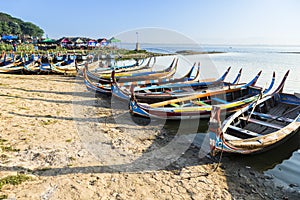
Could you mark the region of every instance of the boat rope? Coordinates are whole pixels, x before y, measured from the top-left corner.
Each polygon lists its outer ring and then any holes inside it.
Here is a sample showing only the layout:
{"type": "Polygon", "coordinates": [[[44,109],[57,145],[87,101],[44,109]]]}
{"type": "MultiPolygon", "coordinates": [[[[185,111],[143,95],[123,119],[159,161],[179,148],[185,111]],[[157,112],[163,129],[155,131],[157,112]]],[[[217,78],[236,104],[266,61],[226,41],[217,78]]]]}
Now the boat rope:
{"type": "Polygon", "coordinates": [[[247,122],[248,122],[252,115],[255,109],[258,104],[258,102],[261,98],[262,100],[264,89],[265,91],[266,86],[266,84],[263,89],[261,91],[258,97],[254,103],[253,107],[250,113],[247,118],[247,122]]]}
{"type": "Polygon", "coordinates": [[[300,108],[300,105],[298,105],[298,106],[292,109],[287,112],[283,113],[283,115],[278,117],[278,118],[275,119],[277,119],[284,116],[286,116],[286,115],[291,113],[300,108]]]}
{"type": "Polygon", "coordinates": [[[219,157],[218,162],[216,166],[213,170],[212,172],[215,172],[218,168],[220,165],[223,155],[224,150],[223,149],[223,133],[221,136],[222,145],[221,152],[219,157]]]}

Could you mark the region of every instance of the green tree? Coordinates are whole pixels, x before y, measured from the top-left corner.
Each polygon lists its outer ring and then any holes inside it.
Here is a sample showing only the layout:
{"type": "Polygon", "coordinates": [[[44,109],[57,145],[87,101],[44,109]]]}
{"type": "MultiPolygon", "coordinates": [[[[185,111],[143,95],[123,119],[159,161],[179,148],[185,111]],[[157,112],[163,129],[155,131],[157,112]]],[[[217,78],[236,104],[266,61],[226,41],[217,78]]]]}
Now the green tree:
{"type": "Polygon", "coordinates": [[[10,35],[8,34],[17,35],[28,35],[36,37],[42,37],[44,33],[44,32],[41,28],[30,22],[25,22],[20,19],[16,18],[13,17],[7,14],[3,13],[0,12],[0,34],[5,34],[10,35]]]}
{"type": "Polygon", "coordinates": [[[11,29],[11,33],[14,35],[18,35],[22,33],[21,29],[18,23],[17,22],[13,22],[12,21],[8,22],[8,25],[11,29]]]}
{"type": "Polygon", "coordinates": [[[6,21],[2,22],[1,23],[2,29],[2,33],[5,34],[10,34],[11,33],[11,29],[6,21]]]}
{"type": "Polygon", "coordinates": [[[21,26],[23,33],[24,34],[36,37],[42,37],[42,36],[44,33],[44,31],[37,26],[30,22],[24,22],[26,23],[22,23],[21,26]]]}

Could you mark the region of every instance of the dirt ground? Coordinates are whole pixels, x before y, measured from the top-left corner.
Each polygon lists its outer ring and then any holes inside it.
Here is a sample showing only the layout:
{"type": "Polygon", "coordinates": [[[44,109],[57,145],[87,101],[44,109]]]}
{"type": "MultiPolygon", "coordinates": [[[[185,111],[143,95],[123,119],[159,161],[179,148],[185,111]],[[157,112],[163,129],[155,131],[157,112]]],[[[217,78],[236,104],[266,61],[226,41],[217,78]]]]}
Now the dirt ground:
{"type": "MultiPolygon", "coordinates": [[[[199,147],[192,144],[178,157],[172,157],[169,164],[166,159],[158,161],[146,157],[147,153],[159,149],[175,137],[160,126],[155,124],[139,126],[124,122],[123,118],[111,116],[128,116],[124,110],[119,113],[112,113],[109,105],[110,101],[97,98],[86,91],[80,78],[55,75],[14,75],[0,74],[0,105],[1,109],[0,118],[0,138],[2,147],[10,147],[0,149],[0,180],[10,175],[24,174],[30,176],[30,179],[17,185],[5,184],[0,191],[0,196],[5,195],[9,199],[40,199],[44,200],[59,199],[198,199],[299,199],[299,194],[286,191],[282,188],[273,186],[272,178],[228,160],[225,157],[216,169],[217,163],[207,157],[199,158],[199,147]],[[99,139],[103,134],[107,141],[99,139]],[[111,154],[111,149],[119,149],[111,154]]],[[[113,104],[120,107],[127,108],[123,105],[113,104]]]]}

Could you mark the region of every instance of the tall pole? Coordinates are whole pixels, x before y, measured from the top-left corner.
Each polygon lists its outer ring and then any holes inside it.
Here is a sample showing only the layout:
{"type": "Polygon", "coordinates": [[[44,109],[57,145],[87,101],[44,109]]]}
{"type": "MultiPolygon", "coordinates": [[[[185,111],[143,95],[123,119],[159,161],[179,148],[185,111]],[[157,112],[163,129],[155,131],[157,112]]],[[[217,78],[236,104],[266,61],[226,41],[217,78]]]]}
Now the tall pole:
{"type": "Polygon", "coordinates": [[[137,41],[136,44],[136,51],[139,51],[140,49],[139,40],[138,36],[138,32],[136,32],[137,41]]]}

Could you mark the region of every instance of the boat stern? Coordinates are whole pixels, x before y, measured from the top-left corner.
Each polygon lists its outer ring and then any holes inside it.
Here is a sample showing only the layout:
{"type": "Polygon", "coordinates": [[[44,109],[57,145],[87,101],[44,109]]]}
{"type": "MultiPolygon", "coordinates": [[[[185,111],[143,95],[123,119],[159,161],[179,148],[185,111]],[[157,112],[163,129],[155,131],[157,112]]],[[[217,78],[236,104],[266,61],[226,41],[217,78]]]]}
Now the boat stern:
{"type": "Polygon", "coordinates": [[[221,113],[221,108],[218,106],[212,106],[211,115],[209,123],[209,128],[210,146],[210,153],[212,156],[216,156],[216,154],[220,151],[218,150],[221,146],[222,149],[222,140],[221,138],[222,136],[220,115],[221,113]]]}

